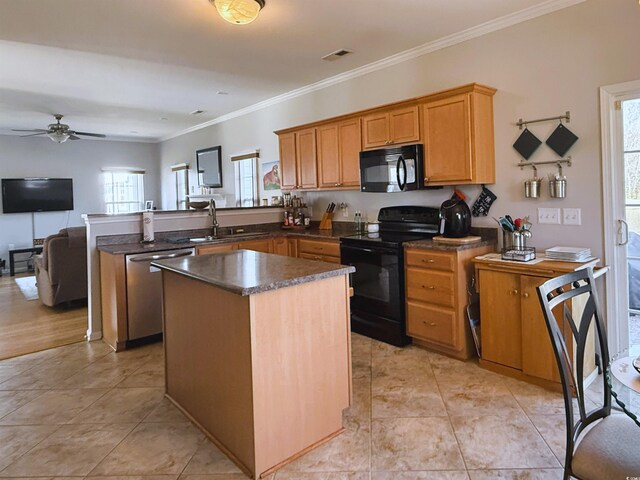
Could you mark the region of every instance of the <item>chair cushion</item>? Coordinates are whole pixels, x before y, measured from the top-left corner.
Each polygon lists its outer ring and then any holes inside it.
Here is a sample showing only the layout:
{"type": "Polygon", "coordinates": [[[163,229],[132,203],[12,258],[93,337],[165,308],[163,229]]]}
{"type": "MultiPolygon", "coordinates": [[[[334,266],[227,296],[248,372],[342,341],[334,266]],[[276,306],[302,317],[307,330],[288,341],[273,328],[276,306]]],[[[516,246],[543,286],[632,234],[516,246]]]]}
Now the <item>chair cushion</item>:
{"type": "Polygon", "coordinates": [[[614,414],[606,417],[583,435],[575,450],[572,463],[572,468],[574,475],[583,480],[617,480],[640,476],[640,428],[630,418],[625,415],[614,414]]]}

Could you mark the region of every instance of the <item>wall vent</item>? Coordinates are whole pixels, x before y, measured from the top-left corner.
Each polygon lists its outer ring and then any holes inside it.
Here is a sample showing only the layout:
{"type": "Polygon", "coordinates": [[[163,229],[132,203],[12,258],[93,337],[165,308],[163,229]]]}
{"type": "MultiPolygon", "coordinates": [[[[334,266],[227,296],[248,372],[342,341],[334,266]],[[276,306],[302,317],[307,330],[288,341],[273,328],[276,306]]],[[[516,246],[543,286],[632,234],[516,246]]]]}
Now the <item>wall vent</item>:
{"type": "Polygon", "coordinates": [[[341,49],[326,55],[322,57],[322,60],[330,61],[334,61],[339,59],[349,54],[353,53],[353,51],[351,50],[345,49],[341,49]]]}

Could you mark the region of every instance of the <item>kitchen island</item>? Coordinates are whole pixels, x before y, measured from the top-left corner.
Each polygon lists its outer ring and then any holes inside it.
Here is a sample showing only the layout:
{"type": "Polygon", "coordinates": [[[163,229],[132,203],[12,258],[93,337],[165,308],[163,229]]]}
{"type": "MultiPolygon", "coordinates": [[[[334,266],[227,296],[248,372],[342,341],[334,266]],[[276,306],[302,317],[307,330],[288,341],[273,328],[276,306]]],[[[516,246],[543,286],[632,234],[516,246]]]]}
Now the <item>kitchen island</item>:
{"type": "Polygon", "coordinates": [[[351,404],[351,381],[349,303],[349,274],[355,270],[351,267],[242,250],[232,252],[160,261],[151,263],[163,271],[163,283],[166,395],[220,448],[242,469],[253,478],[262,477],[342,431],[342,411],[351,404]]]}

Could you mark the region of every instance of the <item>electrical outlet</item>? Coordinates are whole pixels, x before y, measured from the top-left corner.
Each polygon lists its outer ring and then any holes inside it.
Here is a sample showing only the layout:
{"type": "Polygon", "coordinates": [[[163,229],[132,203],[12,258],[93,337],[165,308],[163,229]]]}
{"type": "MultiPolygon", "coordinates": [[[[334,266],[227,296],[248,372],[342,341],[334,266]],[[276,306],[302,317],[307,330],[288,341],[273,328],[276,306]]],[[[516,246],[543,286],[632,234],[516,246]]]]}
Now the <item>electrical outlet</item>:
{"type": "Polygon", "coordinates": [[[560,212],[560,208],[538,208],[538,224],[561,224],[560,212]]]}
{"type": "Polygon", "coordinates": [[[581,225],[581,208],[563,208],[563,225],[572,225],[574,226],[581,225]]]}

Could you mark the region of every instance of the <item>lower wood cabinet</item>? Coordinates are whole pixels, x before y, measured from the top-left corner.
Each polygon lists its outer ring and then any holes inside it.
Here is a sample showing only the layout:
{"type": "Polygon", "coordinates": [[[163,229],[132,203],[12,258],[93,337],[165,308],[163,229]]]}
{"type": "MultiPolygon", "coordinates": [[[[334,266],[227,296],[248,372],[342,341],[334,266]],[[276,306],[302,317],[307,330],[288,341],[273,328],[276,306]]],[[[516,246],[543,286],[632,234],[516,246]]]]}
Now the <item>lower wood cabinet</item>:
{"type": "Polygon", "coordinates": [[[260,239],[237,242],[200,246],[196,248],[196,255],[202,255],[227,252],[240,249],[256,251],[266,253],[273,253],[273,240],[269,238],[265,239],[260,239]]]}
{"type": "MultiPolygon", "coordinates": [[[[534,383],[556,389],[560,388],[560,378],[551,343],[537,293],[537,287],[549,279],[577,269],[583,268],[585,264],[546,261],[533,265],[493,262],[478,259],[475,263],[480,295],[482,340],[482,353],[481,366],[534,383]]],[[[563,329],[560,307],[555,313],[561,328],[565,333],[568,354],[572,357],[574,343],[569,329],[563,329]]],[[[595,367],[595,352],[585,357],[586,374],[591,373],[595,367]]],[[[575,304],[570,306],[575,316],[580,306],[575,304]]]]}
{"type": "Polygon", "coordinates": [[[297,250],[297,257],[305,259],[323,261],[340,264],[340,248],[338,240],[298,239],[297,250]]]}
{"type": "Polygon", "coordinates": [[[413,249],[409,248],[405,251],[407,335],[411,337],[415,343],[460,359],[467,359],[474,355],[475,348],[466,316],[465,308],[468,302],[467,287],[471,280],[473,267],[471,261],[476,256],[493,251],[493,246],[483,246],[470,248],[445,250],[413,249]]]}

